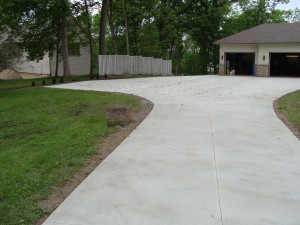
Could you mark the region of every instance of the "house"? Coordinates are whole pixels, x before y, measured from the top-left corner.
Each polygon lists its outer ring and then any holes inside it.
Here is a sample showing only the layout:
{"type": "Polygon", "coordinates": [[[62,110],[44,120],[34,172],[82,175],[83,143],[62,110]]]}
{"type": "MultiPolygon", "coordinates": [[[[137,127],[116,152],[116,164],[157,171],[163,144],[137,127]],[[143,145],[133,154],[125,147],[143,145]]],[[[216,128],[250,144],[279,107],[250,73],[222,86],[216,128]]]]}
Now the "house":
{"type": "MultiPolygon", "coordinates": [[[[69,60],[71,72],[72,75],[88,75],[90,71],[90,52],[88,47],[82,47],[79,42],[77,42],[69,44],[69,60]]],[[[56,66],[56,54],[54,54],[50,59],[50,71],[52,76],[56,75],[55,74],[56,66]]],[[[63,75],[63,63],[61,60],[58,65],[58,75],[61,76],[63,75]]]]}
{"type": "Polygon", "coordinates": [[[272,76],[300,76],[300,23],[286,23],[284,24],[263,24],[233,35],[222,39],[215,42],[215,44],[220,45],[220,51],[219,74],[224,75],[230,71],[238,75],[251,75],[267,77],[272,76]]]}
{"type": "MultiPolygon", "coordinates": [[[[14,69],[18,72],[30,73],[41,74],[50,74],[49,59],[49,58],[47,55],[41,60],[37,62],[38,61],[31,61],[26,58],[27,54],[24,52],[22,57],[18,60],[15,62],[14,69]]],[[[14,38],[9,37],[9,34],[5,33],[0,35],[0,45],[4,43],[8,40],[11,39],[9,40],[17,41],[17,38],[12,37],[14,38]]]]}
{"type": "MultiPolygon", "coordinates": [[[[45,55],[42,60],[36,61],[31,61],[26,58],[27,53],[24,51],[23,57],[15,64],[14,69],[18,72],[30,73],[39,74],[50,75],[55,75],[56,65],[56,54],[52,57],[45,55]]],[[[90,68],[90,59],[89,48],[80,46],[80,42],[69,43],[69,60],[71,72],[72,75],[85,75],[89,74],[90,68]]],[[[63,63],[60,59],[58,66],[58,75],[61,76],[63,75],[63,63]]],[[[0,45],[4,42],[9,38],[9,34],[1,34],[0,45]]]]}

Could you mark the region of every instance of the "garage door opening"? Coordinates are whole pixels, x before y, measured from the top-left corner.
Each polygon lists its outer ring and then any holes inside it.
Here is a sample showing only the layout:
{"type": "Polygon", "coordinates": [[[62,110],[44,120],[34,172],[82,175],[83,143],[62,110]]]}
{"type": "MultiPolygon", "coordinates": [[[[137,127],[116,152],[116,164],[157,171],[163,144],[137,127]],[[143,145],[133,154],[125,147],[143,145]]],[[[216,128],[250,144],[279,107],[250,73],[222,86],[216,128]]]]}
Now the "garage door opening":
{"type": "Polygon", "coordinates": [[[226,71],[235,71],[235,75],[254,75],[254,67],[255,57],[255,53],[226,53],[226,71]]]}
{"type": "Polygon", "coordinates": [[[300,53],[271,53],[270,55],[271,59],[270,64],[270,76],[285,76],[296,77],[300,77],[300,53]]]}

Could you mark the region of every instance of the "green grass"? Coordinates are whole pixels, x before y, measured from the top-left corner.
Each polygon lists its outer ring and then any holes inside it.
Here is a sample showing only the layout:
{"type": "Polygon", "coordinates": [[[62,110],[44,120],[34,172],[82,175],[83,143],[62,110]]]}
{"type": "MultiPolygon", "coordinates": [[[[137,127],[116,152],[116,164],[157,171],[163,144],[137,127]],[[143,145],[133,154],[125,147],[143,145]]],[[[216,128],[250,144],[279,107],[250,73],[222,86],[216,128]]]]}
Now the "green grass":
{"type": "Polygon", "coordinates": [[[31,87],[32,81],[34,81],[37,86],[40,85],[42,85],[42,81],[45,80],[48,85],[52,83],[52,78],[50,77],[46,77],[48,78],[29,79],[25,79],[11,80],[0,80],[0,90],[6,89],[17,88],[27,87],[31,87]]]}
{"type": "MultiPolygon", "coordinates": [[[[35,85],[38,86],[42,86],[42,84],[43,80],[44,80],[47,86],[52,85],[52,81],[55,77],[47,77],[45,78],[28,79],[8,80],[1,80],[0,78],[0,90],[5,90],[17,88],[24,88],[31,87],[32,85],[32,81],[34,81],[35,85]]],[[[76,76],[72,76],[71,80],[64,80],[64,83],[75,82],[85,81],[90,80],[97,80],[97,75],[93,75],[92,77],[89,75],[74,75],[76,76]]],[[[156,77],[156,75],[110,75],[109,74],[108,79],[117,79],[136,78],[156,77]]],[[[57,77],[56,80],[56,84],[60,84],[61,82],[60,81],[61,77],[57,77]]],[[[104,76],[98,76],[98,78],[102,80],[105,79],[104,76]]]]}
{"type": "Polygon", "coordinates": [[[279,108],[283,114],[287,119],[289,121],[294,125],[294,127],[298,129],[299,132],[300,130],[300,91],[296,91],[298,92],[291,93],[282,97],[280,100],[279,104],[279,108]]]}
{"type": "Polygon", "coordinates": [[[87,159],[96,153],[102,140],[108,135],[116,131],[119,126],[110,126],[106,116],[106,109],[113,105],[123,105],[134,111],[138,111],[141,107],[137,99],[126,95],[107,93],[40,88],[28,88],[23,89],[0,91],[0,163],[1,167],[0,174],[0,224],[10,225],[23,224],[33,224],[45,213],[39,206],[40,201],[46,199],[56,185],[61,185],[70,178],[81,168],[86,165],[87,159]]]}

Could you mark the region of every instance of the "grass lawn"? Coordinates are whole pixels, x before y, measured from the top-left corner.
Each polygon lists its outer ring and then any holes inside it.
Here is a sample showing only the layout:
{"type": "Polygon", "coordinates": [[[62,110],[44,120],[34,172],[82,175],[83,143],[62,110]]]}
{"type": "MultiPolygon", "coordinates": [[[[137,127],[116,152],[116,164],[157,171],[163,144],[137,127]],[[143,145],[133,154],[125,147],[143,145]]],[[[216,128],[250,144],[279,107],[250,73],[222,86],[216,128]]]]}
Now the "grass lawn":
{"type": "MultiPolygon", "coordinates": [[[[36,86],[41,86],[43,81],[45,81],[45,84],[48,85],[52,85],[52,80],[53,82],[54,77],[46,77],[44,78],[26,79],[7,80],[1,80],[0,78],[0,90],[10,89],[17,88],[31,87],[32,85],[33,80],[36,86]]],[[[78,81],[83,81],[90,80],[91,77],[87,75],[83,75],[79,76],[73,76],[71,82],[78,81]]],[[[61,83],[61,81],[62,77],[59,77],[55,78],[56,85],[57,84],[61,83]]]]}
{"type": "Polygon", "coordinates": [[[60,185],[72,177],[72,175],[86,164],[88,158],[96,153],[102,140],[108,135],[118,130],[118,124],[110,122],[106,117],[106,110],[113,105],[122,105],[134,111],[140,110],[141,106],[137,98],[126,95],[107,93],[40,88],[35,88],[8,90],[0,90],[0,163],[1,167],[0,174],[0,224],[10,225],[23,224],[34,224],[45,212],[38,206],[40,201],[46,199],[56,185],[60,185]]]}
{"type": "Polygon", "coordinates": [[[50,77],[46,78],[31,79],[27,79],[9,80],[0,80],[0,90],[14,88],[31,87],[32,81],[34,81],[36,85],[42,85],[42,81],[45,80],[46,84],[51,84],[52,78],[50,77]]]}
{"type": "Polygon", "coordinates": [[[280,110],[288,121],[292,123],[297,130],[300,131],[300,91],[296,91],[298,92],[291,93],[282,97],[279,102],[279,108],[280,110]]]}
{"type": "MultiPolygon", "coordinates": [[[[34,81],[35,85],[38,86],[42,86],[42,83],[44,80],[46,85],[52,85],[52,80],[53,82],[54,77],[47,77],[45,78],[28,79],[8,80],[1,80],[0,78],[0,90],[6,90],[10,89],[19,88],[31,87],[32,85],[32,81],[34,81]]],[[[88,75],[75,75],[77,76],[72,76],[71,80],[67,81],[63,79],[64,83],[75,82],[92,80],[101,79],[101,80],[105,79],[104,76],[100,76],[100,77],[96,75],[92,76],[92,77],[88,75]]],[[[109,75],[107,79],[117,79],[136,78],[157,77],[156,75],[109,75]]],[[[57,77],[56,79],[55,77],[56,84],[60,84],[61,82],[61,78],[63,77],[57,77]]]]}

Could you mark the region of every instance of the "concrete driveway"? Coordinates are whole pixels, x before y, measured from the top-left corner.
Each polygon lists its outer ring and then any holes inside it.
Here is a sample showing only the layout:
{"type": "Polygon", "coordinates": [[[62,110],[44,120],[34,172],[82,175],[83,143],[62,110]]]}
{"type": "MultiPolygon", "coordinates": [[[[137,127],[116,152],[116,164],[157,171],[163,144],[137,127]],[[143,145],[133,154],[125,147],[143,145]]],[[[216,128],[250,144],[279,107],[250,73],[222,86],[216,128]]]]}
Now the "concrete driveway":
{"type": "Polygon", "coordinates": [[[284,78],[197,76],[199,77],[171,77],[84,82],[57,86],[57,88],[121,92],[135,94],[151,100],[154,104],[154,109],[144,122],[68,197],[44,224],[100,225],[296,225],[300,224],[300,142],[276,116],[272,107],[273,100],[287,93],[300,89],[300,79],[284,78]]]}

